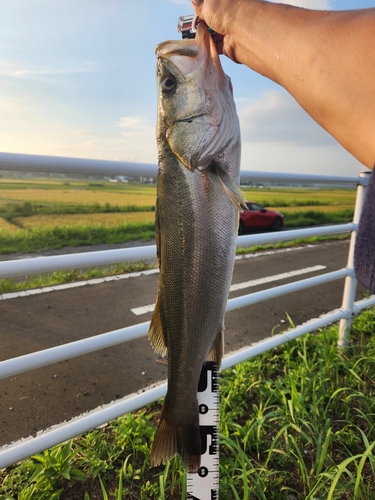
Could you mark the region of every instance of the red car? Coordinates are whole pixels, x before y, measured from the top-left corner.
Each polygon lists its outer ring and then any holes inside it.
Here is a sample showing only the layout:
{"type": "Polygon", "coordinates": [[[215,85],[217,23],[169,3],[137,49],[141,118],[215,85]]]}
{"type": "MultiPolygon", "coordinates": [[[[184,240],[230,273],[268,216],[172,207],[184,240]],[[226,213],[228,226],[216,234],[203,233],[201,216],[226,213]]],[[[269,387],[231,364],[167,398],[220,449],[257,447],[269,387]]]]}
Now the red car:
{"type": "Polygon", "coordinates": [[[284,217],[281,213],[269,210],[258,204],[253,202],[246,202],[248,209],[243,211],[240,215],[239,228],[238,232],[240,235],[247,231],[262,229],[270,229],[274,231],[278,231],[283,227],[284,221],[284,217]]]}

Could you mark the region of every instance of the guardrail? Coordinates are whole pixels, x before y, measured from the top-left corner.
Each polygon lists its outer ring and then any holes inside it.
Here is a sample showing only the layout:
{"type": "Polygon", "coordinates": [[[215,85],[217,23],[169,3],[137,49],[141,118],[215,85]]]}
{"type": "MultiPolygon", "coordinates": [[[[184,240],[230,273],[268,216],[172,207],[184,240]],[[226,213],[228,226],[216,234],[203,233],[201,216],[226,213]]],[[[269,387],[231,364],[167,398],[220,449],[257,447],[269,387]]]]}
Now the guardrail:
{"type": "MultiPolygon", "coordinates": [[[[358,185],[353,223],[288,231],[242,236],[238,238],[237,246],[241,247],[272,243],[306,237],[351,233],[351,239],[347,266],[343,269],[228,300],[227,311],[235,309],[345,277],[345,282],[341,307],[282,334],[274,336],[225,357],[222,364],[224,369],[334,322],[340,321],[339,346],[346,346],[352,318],[362,310],[375,304],[375,296],[356,302],[354,300],[357,283],[354,275],[353,260],[355,238],[370,172],[361,172],[359,176],[347,177],[241,171],[241,180],[352,185],[358,185]]],[[[166,382],[138,394],[134,394],[61,424],[56,425],[40,434],[0,448],[0,469],[5,467],[90,430],[122,415],[140,408],[164,396],[166,392],[166,382]]],[[[0,170],[5,170],[135,176],[140,177],[157,177],[157,165],[109,161],[0,153],[0,170]]],[[[149,322],[145,322],[78,341],[58,346],[0,362],[0,379],[102,349],[147,335],[149,322]]],[[[155,258],[156,254],[155,246],[93,252],[0,262],[0,278],[84,267],[155,258]]],[[[26,291],[24,295],[33,294],[39,291],[26,291]]]]}

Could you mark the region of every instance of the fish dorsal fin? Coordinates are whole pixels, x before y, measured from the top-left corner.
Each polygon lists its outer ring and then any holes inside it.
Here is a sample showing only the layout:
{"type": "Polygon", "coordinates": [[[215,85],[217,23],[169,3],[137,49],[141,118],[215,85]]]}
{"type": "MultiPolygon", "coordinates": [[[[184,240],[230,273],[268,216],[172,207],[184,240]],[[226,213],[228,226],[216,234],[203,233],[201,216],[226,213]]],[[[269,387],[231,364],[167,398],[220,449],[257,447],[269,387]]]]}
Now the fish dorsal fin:
{"type": "Polygon", "coordinates": [[[219,369],[220,369],[222,359],[224,352],[224,327],[222,327],[218,334],[208,355],[205,359],[205,361],[215,361],[219,369]]]}
{"type": "Polygon", "coordinates": [[[210,169],[216,172],[221,185],[225,193],[228,197],[235,208],[240,212],[247,208],[245,195],[235,183],[229,175],[215,160],[210,163],[210,169]]]}
{"type": "Polygon", "coordinates": [[[157,298],[148,334],[148,338],[155,353],[165,356],[167,352],[167,344],[162,325],[160,311],[160,303],[159,298],[157,298]]]}

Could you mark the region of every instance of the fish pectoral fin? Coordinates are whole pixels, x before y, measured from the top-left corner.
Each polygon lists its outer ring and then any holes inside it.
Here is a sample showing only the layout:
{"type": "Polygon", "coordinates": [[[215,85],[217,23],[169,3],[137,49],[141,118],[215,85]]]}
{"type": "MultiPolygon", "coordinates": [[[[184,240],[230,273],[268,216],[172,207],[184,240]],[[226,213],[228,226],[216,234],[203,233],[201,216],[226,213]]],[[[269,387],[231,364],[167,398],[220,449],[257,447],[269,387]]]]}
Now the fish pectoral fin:
{"type": "Polygon", "coordinates": [[[167,352],[167,344],[165,336],[162,325],[160,311],[160,303],[159,298],[157,298],[149,330],[148,334],[148,338],[153,349],[155,353],[165,356],[167,352]]]}
{"type": "Polygon", "coordinates": [[[168,422],[167,418],[168,414],[168,410],[165,403],[162,410],[158,428],[155,437],[150,456],[150,460],[153,466],[165,463],[176,455],[179,455],[185,468],[188,473],[196,473],[200,467],[201,453],[201,442],[199,422],[198,403],[197,406],[197,411],[190,423],[176,426],[168,422]]]}
{"type": "Polygon", "coordinates": [[[205,359],[205,361],[214,361],[217,365],[220,370],[221,362],[223,357],[224,351],[224,327],[222,327],[222,328],[217,336],[209,353],[205,359]]]}
{"type": "Polygon", "coordinates": [[[215,171],[217,175],[221,185],[225,193],[229,198],[234,207],[240,212],[247,208],[245,195],[235,183],[226,171],[216,162],[212,161],[210,165],[211,170],[215,171]]]}

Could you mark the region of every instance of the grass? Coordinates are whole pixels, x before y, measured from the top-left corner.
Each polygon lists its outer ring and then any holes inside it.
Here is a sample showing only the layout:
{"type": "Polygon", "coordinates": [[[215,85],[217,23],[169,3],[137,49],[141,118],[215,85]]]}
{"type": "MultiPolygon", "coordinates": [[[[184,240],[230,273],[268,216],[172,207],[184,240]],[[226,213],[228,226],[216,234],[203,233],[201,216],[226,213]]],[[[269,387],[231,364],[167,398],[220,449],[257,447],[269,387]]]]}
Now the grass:
{"type": "Polygon", "coordinates": [[[155,211],[155,206],[131,205],[113,205],[107,202],[103,205],[96,203],[84,205],[80,204],[57,204],[33,203],[26,201],[21,204],[17,203],[3,203],[0,207],[0,212],[3,218],[8,221],[17,223],[17,218],[34,218],[43,217],[50,220],[50,226],[56,218],[65,216],[69,218],[75,215],[87,215],[85,214],[96,215],[129,215],[131,213],[137,213],[146,212],[150,213],[155,211]]]}
{"type": "Polygon", "coordinates": [[[0,254],[7,254],[19,252],[34,252],[52,249],[59,249],[64,247],[87,246],[98,244],[113,244],[122,243],[135,240],[147,241],[153,238],[155,234],[154,222],[147,223],[119,224],[107,227],[103,224],[90,225],[41,227],[30,229],[32,230],[20,229],[14,232],[0,232],[0,254]]]}
{"type": "Polygon", "coordinates": [[[121,206],[126,205],[155,205],[155,187],[146,191],[119,192],[114,190],[100,191],[82,187],[83,188],[50,189],[32,188],[26,189],[8,189],[0,196],[4,200],[20,203],[28,202],[35,203],[62,204],[75,204],[79,203],[84,205],[97,203],[102,204],[109,203],[121,206]]]}
{"type": "MultiPolygon", "coordinates": [[[[375,498],[375,389],[374,378],[375,356],[375,310],[367,310],[354,320],[350,347],[340,351],[336,346],[338,330],[336,326],[306,336],[227,370],[221,374],[220,439],[220,498],[227,500],[370,500],[375,498]]],[[[0,472],[1,500],[24,500],[130,499],[186,500],[186,477],[177,458],[162,467],[150,468],[149,454],[161,405],[155,404],[109,423],[105,428],[95,430],[35,456],[0,472]]]]}
{"type": "MultiPolygon", "coordinates": [[[[112,183],[104,181],[54,180],[33,179],[25,180],[0,179],[0,254],[19,252],[34,252],[80,245],[104,244],[119,243],[133,239],[147,239],[153,230],[156,190],[155,185],[112,183]]],[[[268,207],[279,209],[285,213],[285,227],[307,226],[350,221],[352,217],[356,190],[344,189],[321,189],[312,191],[307,189],[256,189],[244,188],[247,198],[259,202],[268,207]]]]}
{"type": "MultiPolygon", "coordinates": [[[[3,230],[0,225],[0,255],[19,252],[34,252],[67,247],[86,245],[123,243],[127,241],[138,240],[146,241],[154,237],[154,212],[133,212],[131,213],[107,213],[74,215],[36,216],[14,218],[12,222],[20,224],[17,230],[8,230],[5,221],[3,230]]],[[[350,209],[336,212],[306,211],[287,212],[285,216],[285,226],[290,228],[335,223],[343,223],[351,221],[354,212],[350,209]]]]}
{"type": "MultiPolygon", "coordinates": [[[[0,279],[0,294],[32,289],[77,281],[114,275],[154,268],[157,264],[142,262],[135,262],[131,263],[119,263],[115,265],[62,271],[58,271],[51,273],[37,274],[28,276],[21,278],[12,278],[0,279]]],[[[300,238],[292,241],[266,245],[256,245],[251,247],[241,248],[237,249],[237,254],[247,254],[265,250],[285,248],[309,244],[317,244],[326,241],[342,239],[350,239],[350,234],[345,235],[304,238],[300,238]]]]}
{"type": "Polygon", "coordinates": [[[272,208],[272,210],[278,211],[284,214],[288,214],[290,212],[297,212],[295,211],[304,212],[314,210],[312,211],[334,212],[341,212],[348,209],[353,210],[353,204],[347,204],[337,205],[331,204],[333,205],[310,205],[290,206],[284,207],[286,206],[277,206],[272,208]]]}
{"type": "Polygon", "coordinates": [[[356,192],[354,189],[318,189],[313,191],[308,189],[294,189],[286,188],[276,189],[272,188],[266,189],[253,189],[244,187],[242,188],[248,200],[256,202],[267,207],[288,207],[292,206],[296,207],[307,206],[345,205],[350,204],[354,207],[356,192]]]}
{"type": "Polygon", "coordinates": [[[12,233],[18,229],[15,225],[10,223],[5,219],[0,217],[0,235],[3,233],[11,232],[12,233]]]}
{"type": "Polygon", "coordinates": [[[10,278],[0,279],[0,294],[27,290],[75,282],[77,281],[93,279],[141,271],[152,268],[156,266],[142,261],[138,262],[126,263],[119,263],[114,265],[81,269],[76,269],[61,271],[56,271],[51,273],[35,274],[20,279],[10,278]]]}
{"type": "Polygon", "coordinates": [[[337,223],[345,223],[353,220],[354,211],[352,208],[333,212],[329,211],[318,211],[314,210],[285,212],[284,226],[288,228],[308,226],[337,223]]]}
{"type": "Polygon", "coordinates": [[[343,234],[345,235],[325,236],[319,236],[308,238],[299,238],[294,240],[283,242],[279,242],[274,244],[262,245],[255,245],[251,247],[239,248],[237,250],[237,254],[245,254],[254,253],[260,251],[275,249],[287,248],[306,245],[317,244],[327,241],[338,240],[345,240],[350,238],[350,234],[343,234]]]}
{"type": "MultiPolygon", "coordinates": [[[[154,237],[155,186],[102,182],[27,180],[2,180],[0,184],[2,190],[0,202],[0,254],[31,253],[77,246],[89,246],[97,244],[118,244],[135,240],[148,241],[154,237]],[[18,201],[12,200],[16,192],[18,201]],[[45,201],[46,197],[54,201],[45,201]],[[60,195],[65,199],[61,202],[60,195]]],[[[347,222],[352,219],[353,211],[347,204],[353,201],[355,192],[351,190],[267,190],[244,189],[249,199],[268,196],[261,202],[267,206],[281,207],[285,215],[285,227],[310,226],[320,224],[347,222]],[[311,210],[311,206],[320,208],[311,210]]],[[[73,270],[50,274],[30,276],[23,280],[5,279],[0,280],[0,293],[27,289],[101,276],[117,274],[134,268],[126,263],[120,270],[118,266],[103,269],[73,270]]],[[[272,248],[322,241],[322,237],[302,241],[274,244],[272,248]]],[[[256,246],[239,252],[251,252],[266,248],[256,246]]]]}
{"type": "Polygon", "coordinates": [[[129,224],[140,223],[152,224],[155,220],[155,212],[140,212],[134,211],[132,212],[108,213],[76,214],[62,215],[57,214],[52,217],[49,215],[41,215],[26,217],[18,217],[13,219],[13,223],[24,229],[31,229],[43,227],[53,228],[54,227],[79,227],[102,225],[106,227],[115,226],[121,224],[125,225],[129,224]]]}

